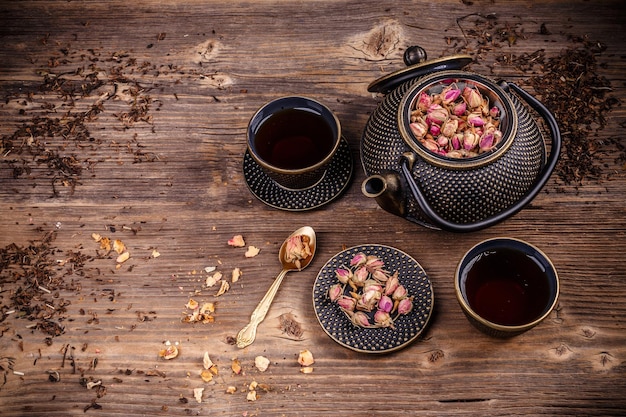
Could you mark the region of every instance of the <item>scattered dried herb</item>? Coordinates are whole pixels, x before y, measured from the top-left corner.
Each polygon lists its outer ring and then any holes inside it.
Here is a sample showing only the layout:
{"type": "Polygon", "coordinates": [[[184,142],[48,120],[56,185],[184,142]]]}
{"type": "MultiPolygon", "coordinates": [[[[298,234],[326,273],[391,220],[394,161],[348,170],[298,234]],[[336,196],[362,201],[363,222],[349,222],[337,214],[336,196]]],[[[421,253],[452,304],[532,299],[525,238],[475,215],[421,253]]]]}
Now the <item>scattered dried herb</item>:
{"type": "Polygon", "coordinates": [[[577,186],[586,181],[602,181],[603,173],[599,160],[603,153],[615,155],[615,163],[624,165],[626,161],[626,146],[617,138],[597,139],[595,134],[606,125],[608,113],[615,107],[621,104],[620,100],[611,94],[613,90],[608,79],[599,73],[602,67],[598,62],[598,57],[606,51],[606,46],[583,37],[561,33],[554,35],[544,22],[533,32],[534,36],[541,36],[548,40],[550,36],[557,36],[573,45],[566,47],[556,56],[548,57],[544,49],[516,54],[511,47],[528,38],[530,34],[520,21],[514,24],[500,22],[495,14],[472,13],[455,20],[462,36],[446,36],[447,46],[442,55],[461,53],[470,54],[477,62],[491,67],[492,71],[499,65],[512,67],[530,78],[519,82],[533,88],[539,100],[551,110],[557,119],[563,138],[562,155],[554,173],[563,184],[577,186]]]}

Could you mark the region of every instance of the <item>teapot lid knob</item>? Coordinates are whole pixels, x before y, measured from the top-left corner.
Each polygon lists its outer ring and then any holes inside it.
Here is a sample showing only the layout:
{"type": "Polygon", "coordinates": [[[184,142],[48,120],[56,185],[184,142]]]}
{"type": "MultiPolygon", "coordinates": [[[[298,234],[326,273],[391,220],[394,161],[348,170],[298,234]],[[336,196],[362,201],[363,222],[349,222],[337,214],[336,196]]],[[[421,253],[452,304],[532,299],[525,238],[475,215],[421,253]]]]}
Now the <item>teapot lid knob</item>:
{"type": "Polygon", "coordinates": [[[427,54],[425,49],[417,45],[415,45],[407,48],[404,53],[403,58],[405,65],[409,66],[417,64],[424,62],[427,58],[427,54]]]}

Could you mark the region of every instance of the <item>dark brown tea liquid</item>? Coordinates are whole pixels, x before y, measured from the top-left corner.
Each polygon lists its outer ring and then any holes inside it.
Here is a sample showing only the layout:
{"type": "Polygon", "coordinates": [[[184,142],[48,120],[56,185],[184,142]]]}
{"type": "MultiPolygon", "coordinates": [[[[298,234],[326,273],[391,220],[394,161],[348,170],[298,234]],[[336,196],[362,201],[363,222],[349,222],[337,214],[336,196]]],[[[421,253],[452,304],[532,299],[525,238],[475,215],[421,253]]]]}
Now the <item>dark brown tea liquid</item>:
{"type": "Polygon", "coordinates": [[[302,169],[316,164],[324,159],[332,150],[334,143],[333,133],[331,128],[321,115],[304,110],[292,109],[286,109],[275,113],[262,123],[255,134],[254,145],[260,157],[273,166],[284,169],[302,169]]]}
{"type": "Polygon", "coordinates": [[[464,281],[467,300],[474,311],[482,317],[494,323],[510,326],[521,325],[531,322],[540,317],[547,307],[550,297],[550,290],[548,280],[538,260],[526,254],[511,249],[500,248],[483,252],[470,261],[462,272],[462,282],[464,281]]]}

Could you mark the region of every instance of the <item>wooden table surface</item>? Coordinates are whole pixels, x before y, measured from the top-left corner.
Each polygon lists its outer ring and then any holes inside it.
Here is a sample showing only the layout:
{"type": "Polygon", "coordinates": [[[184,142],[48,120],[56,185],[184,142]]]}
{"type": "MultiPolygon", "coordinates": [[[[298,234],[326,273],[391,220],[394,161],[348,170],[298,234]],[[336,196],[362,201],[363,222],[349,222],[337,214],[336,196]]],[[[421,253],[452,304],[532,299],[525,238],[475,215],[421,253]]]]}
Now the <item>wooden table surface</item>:
{"type": "Polygon", "coordinates": [[[0,6],[0,133],[3,142],[0,163],[0,309],[0,414],[4,416],[59,415],[391,416],[408,415],[626,415],[626,219],[623,200],[626,187],[624,145],[626,73],[625,7],[622,1],[415,1],[367,2],[346,1],[166,2],[142,0],[133,2],[83,2],[39,1],[3,2],[0,6]],[[359,143],[368,118],[383,97],[366,92],[369,82],[403,67],[403,50],[415,44],[425,47],[431,58],[466,52],[476,59],[468,69],[497,79],[514,80],[548,104],[560,121],[565,145],[559,166],[537,198],[513,217],[486,230],[462,234],[431,230],[387,213],[360,192],[365,176],[359,158],[359,143]],[[415,258],[429,275],[435,295],[433,319],[418,339],[402,350],[384,355],[354,352],[333,341],[321,328],[312,306],[312,285],[324,263],[345,248],[369,243],[393,246],[415,258]],[[355,161],[355,175],[344,195],[317,210],[294,212],[274,209],[253,197],[246,184],[242,168],[247,122],[259,106],[272,99],[291,94],[310,96],[328,105],[338,116],[355,161]],[[498,235],[522,239],[541,248],[553,260],[562,281],[557,309],[535,329],[510,339],[493,339],[470,326],[455,298],[453,275],[459,259],[475,243],[498,235]],[[280,270],[277,255],[282,239],[303,224],[317,230],[318,250],[309,268],[287,276],[253,344],[241,350],[231,342],[280,270]],[[592,62],[588,72],[574,81],[547,64],[582,51],[592,62]],[[184,323],[190,298],[216,307],[208,323],[184,323]],[[243,274],[223,295],[216,296],[220,284],[207,288],[208,267],[216,267],[228,282],[235,267],[243,274]],[[94,240],[93,233],[124,243],[131,257],[121,264],[94,240]],[[226,242],[238,233],[261,253],[249,258],[226,242]],[[303,373],[297,359],[301,350],[310,350],[315,360],[312,373],[303,373]],[[207,383],[201,377],[205,351],[216,366],[217,374],[207,383]],[[168,343],[178,347],[179,355],[170,361],[158,356],[168,343]],[[257,355],[270,360],[264,373],[254,366],[257,355]],[[583,149],[573,140],[582,132],[590,147],[583,149]],[[583,90],[593,76],[606,84],[583,90]],[[569,91],[549,85],[560,78],[569,91]],[[204,388],[200,403],[193,397],[196,388],[204,388]]]}

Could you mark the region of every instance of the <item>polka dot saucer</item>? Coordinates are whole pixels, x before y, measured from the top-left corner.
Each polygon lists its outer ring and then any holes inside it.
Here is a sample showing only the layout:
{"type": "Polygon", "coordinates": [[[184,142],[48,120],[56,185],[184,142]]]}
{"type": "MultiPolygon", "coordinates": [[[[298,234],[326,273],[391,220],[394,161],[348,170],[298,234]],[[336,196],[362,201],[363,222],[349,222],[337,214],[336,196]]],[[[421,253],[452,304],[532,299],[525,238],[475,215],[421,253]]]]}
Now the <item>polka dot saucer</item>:
{"type": "Polygon", "coordinates": [[[318,320],[324,331],[337,343],[355,351],[367,353],[385,353],[402,349],[418,338],[426,327],[432,315],[434,303],[434,296],[431,282],[418,262],[406,253],[388,246],[368,244],[354,247],[344,250],[333,257],[323,266],[315,280],[313,291],[313,305],[318,320]],[[351,260],[358,252],[379,257],[385,263],[385,269],[391,273],[397,271],[400,283],[406,287],[409,296],[413,296],[413,309],[406,315],[399,316],[394,322],[394,328],[387,327],[377,328],[366,328],[355,326],[335,302],[331,302],[327,294],[330,287],[338,282],[335,272],[337,268],[349,266],[351,260]]]}
{"type": "Polygon", "coordinates": [[[289,189],[280,185],[270,178],[252,158],[247,149],[243,161],[243,169],[245,181],[253,195],[269,206],[286,211],[303,211],[315,209],[329,203],[341,195],[347,188],[353,175],[354,163],[348,142],[342,137],[339,147],[322,179],[314,185],[308,188],[300,190],[289,189]]]}

